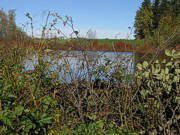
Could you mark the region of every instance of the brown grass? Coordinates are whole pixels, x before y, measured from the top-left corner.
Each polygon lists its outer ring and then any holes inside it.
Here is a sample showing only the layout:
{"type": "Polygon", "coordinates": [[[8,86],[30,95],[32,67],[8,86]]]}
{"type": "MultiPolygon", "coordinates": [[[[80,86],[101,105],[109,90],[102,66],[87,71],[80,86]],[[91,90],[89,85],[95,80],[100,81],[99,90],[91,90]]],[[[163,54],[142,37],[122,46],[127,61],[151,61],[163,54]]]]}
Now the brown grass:
{"type": "MultiPolygon", "coordinates": [[[[34,40],[16,41],[0,41],[0,46],[4,48],[20,47],[21,48],[37,48],[35,49],[41,48],[45,49],[47,48],[57,50],[79,50],[96,51],[108,51],[125,52],[130,52],[147,53],[152,53],[156,50],[153,47],[147,44],[141,45],[137,47],[135,47],[132,45],[119,41],[113,44],[114,45],[104,44],[98,44],[98,42],[97,40],[93,41],[79,41],[83,43],[79,43],[78,41],[70,41],[63,43],[65,44],[54,42],[50,42],[47,40],[43,39],[38,42],[39,43],[32,41],[34,40]]],[[[176,48],[178,51],[179,46],[177,44],[176,48]]]]}

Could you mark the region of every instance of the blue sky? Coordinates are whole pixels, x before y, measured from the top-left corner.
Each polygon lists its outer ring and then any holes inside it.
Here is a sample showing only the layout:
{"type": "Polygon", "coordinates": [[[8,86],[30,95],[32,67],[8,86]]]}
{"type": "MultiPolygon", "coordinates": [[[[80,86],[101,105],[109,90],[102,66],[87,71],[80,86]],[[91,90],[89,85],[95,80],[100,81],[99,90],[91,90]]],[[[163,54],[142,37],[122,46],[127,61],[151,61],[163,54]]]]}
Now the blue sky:
{"type": "Polygon", "coordinates": [[[43,13],[48,11],[52,11],[57,12],[61,15],[63,16],[67,15],[72,17],[73,18],[75,27],[79,29],[81,33],[81,35],[85,35],[85,34],[88,30],[89,29],[96,30],[97,36],[97,38],[114,38],[118,34],[117,38],[126,38],[129,31],[128,26],[133,27],[134,22],[134,18],[137,10],[140,6],[143,0],[87,0],[0,0],[1,1],[0,8],[2,8],[6,11],[10,9],[16,9],[16,14],[17,24],[20,25],[21,23],[25,23],[27,20],[25,16],[24,17],[25,13],[29,12],[35,18],[34,25],[38,27],[43,21],[43,13]]]}

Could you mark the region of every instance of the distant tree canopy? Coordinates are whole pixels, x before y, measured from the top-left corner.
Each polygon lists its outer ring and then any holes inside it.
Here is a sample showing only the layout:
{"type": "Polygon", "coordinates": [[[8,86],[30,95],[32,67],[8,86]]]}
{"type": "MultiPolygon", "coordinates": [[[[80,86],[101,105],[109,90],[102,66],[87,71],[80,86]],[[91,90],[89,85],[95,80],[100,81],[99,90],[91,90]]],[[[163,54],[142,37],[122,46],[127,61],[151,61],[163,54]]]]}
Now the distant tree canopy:
{"type": "Polygon", "coordinates": [[[3,9],[0,9],[0,40],[12,40],[16,39],[16,36],[21,33],[21,34],[26,35],[25,32],[23,32],[18,26],[17,28],[15,17],[16,15],[15,10],[9,10],[8,13],[4,12],[3,9]]]}
{"type": "Polygon", "coordinates": [[[162,34],[167,34],[167,35],[174,30],[178,28],[180,28],[180,22],[179,24],[180,18],[180,0],[144,0],[141,5],[141,7],[137,10],[136,14],[134,28],[135,26],[135,35],[136,39],[145,39],[149,36],[153,36],[155,32],[156,34],[157,29],[160,29],[162,34]]]}

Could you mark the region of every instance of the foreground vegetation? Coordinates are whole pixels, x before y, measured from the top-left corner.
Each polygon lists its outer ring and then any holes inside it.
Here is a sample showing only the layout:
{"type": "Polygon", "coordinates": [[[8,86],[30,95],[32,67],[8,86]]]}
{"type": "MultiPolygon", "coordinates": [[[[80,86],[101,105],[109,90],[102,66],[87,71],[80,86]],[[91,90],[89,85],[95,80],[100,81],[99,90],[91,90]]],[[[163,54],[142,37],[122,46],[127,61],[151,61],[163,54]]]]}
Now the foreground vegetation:
{"type": "MultiPolygon", "coordinates": [[[[180,85],[179,80],[180,76],[179,63],[178,59],[180,56],[179,52],[173,51],[166,51],[166,55],[170,58],[161,62],[157,60],[150,63],[145,61],[141,64],[137,64],[137,69],[135,75],[132,77],[133,81],[127,83],[123,81],[127,76],[120,65],[110,74],[108,69],[111,68],[111,61],[108,60],[106,64],[99,65],[99,68],[94,68],[92,73],[97,75],[95,80],[91,78],[87,81],[83,78],[75,80],[70,83],[64,83],[58,80],[57,72],[48,72],[49,65],[42,57],[44,54],[42,50],[37,51],[18,48],[11,48],[9,49],[1,49],[0,52],[1,57],[0,58],[0,134],[85,134],[137,134],[180,134],[179,120],[180,102],[179,96],[180,92],[180,85]],[[22,62],[28,54],[33,52],[38,54],[38,60],[39,64],[35,66],[35,70],[32,72],[25,72],[22,62]],[[99,76],[103,76],[107,79],[103,79],[99,76]]],[[[68,73],[72,72],[70,69],[68,73]]]]}

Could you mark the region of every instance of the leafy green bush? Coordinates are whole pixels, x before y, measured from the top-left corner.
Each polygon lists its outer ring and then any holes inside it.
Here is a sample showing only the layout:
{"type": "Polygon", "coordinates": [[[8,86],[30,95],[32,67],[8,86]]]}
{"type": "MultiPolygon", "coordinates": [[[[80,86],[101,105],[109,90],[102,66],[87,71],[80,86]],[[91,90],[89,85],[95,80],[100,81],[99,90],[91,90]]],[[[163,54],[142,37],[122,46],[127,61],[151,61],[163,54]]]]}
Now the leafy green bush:
{"type": "Polygon", "coordinates": [[[48,114],[39,112],[38,111],[34,112],[30,112],[30,110],[26,109],[25,108],[21,106],[17,106],[14,110],[11,110],[7,109],[0,112],[0,128],[1,126],[0,133],[3,134],[10,134],[14,133],[27,134],[46,134],[48,131],[50,125],[52,125],[53,119],[52,117],[48,116],[48,114]]]}
{"type": "Polygon", "coordinates": [[[37,72],[33,72],[32,74],[26,74],[23,69],[22,62],[25,53],[24,54],[25,50],[17,49],[10,49],[5,53],[1,52],[0,65],[1,68],[0,73],[0,134],[47,134],[51,128],[53,124],[56,113],[57,107],[57,101],[49,93],[48,95],[48,90],[47,85],[51,86],[51,80],[47,81],[47,77],[45,76],[44,72],[47,66],[42,61],[36,68],[37,72]],[[4,59],[6,56],[7,60],[4,59]]]}
{"type": "Polygon", "coordinates": [[[178,113],[180,109],[179,104],[180,106],[180,100],[179,96],[180,92],[180,61],[177,59],[180,58],[180,52],[177,52],[174,50],[171,51],[166,49],[165,54],[170,57],[170,61],[166,60],[161,61],[161,62],[157,60],[153,63],[151,64],[146,61],[143,62],[143,64],[137,64],[137,71],[136,73],[140,99],[142,103],[141,104],[141,109],[140,113],[141,113],[143,119],[142,121],[142,125],[148,125],[144,127],[150,131],[155,130],[159,132],[164,131],[168,128],[170,129],[177,130],[178,126],[179,117],[178,113]]]}

